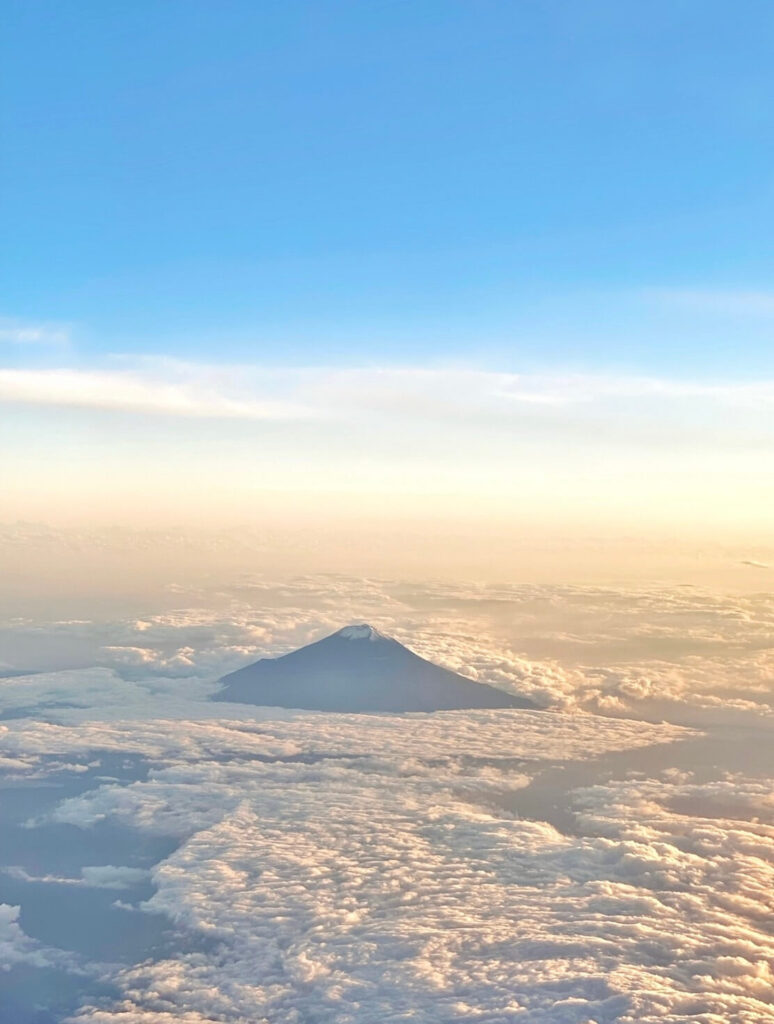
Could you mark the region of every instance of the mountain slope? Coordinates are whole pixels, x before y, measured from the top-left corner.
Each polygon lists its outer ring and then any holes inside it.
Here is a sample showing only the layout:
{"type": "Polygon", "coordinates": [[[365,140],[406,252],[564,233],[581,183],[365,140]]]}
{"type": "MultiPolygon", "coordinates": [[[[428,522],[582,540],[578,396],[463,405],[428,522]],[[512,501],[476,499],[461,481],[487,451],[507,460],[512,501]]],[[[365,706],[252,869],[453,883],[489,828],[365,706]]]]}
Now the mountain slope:
{"type": "Polygon", "coordinates": [[[534,703],[488,685],[481,684],[423,659],[391,637],[385,636],[366,624],[349,626],[330,636],[278,658],[260,660],[222,678],[224,688],[213,699],[260,705],[342,712],[382,711],[387,712],[431,711],[470,708],[534,708],[534,703]]]}

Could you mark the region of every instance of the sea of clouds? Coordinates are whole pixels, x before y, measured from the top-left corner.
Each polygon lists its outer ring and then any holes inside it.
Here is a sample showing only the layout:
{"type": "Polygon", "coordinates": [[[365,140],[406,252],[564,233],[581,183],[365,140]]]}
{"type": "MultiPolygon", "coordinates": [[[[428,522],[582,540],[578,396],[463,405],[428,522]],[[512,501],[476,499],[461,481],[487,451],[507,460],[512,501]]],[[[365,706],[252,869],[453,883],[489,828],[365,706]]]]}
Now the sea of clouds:
{"type": "Polygon", "coordinates": [[[0,844],[0,881],[19,901],[0,901],[0,956],[14,1008],[2,1023],[69,1019],[85,1024],[201,1022],[295,1024],[474,1021],[489,1024],[757,1024],[774,1019],[774,768],[771,757],[773,600],[766,595],[720,596],[690,588],[625,590],[611,588],[420,585],[334,577],[299,578],[281,585],[248,576],[214,591],[178,589],[174,607],[135,618],[58,622],[7,620],[0,627],[8,662],[0,687],[0,792],[15,800],[17,846],[0,844]],[[452,669],[535,698],[544,711],[479,711],[400,716],[316,714],[208,703],[219,675],[260,655],[282,653],[353,621],[365,619],[452,669]],[[165,928],[165,943],[119,956],[106,947],[102,956],[52,936],[25,906],[26,895],[64,892],[71,898],[103,900],[104,913],[165,928]],[[29,977],[78,979],[73,994],[52,1017],[34,1017],[46,1005],[29,996],[29,977]],[[66,669],[22,675],[36,646],[61,653],[66,669]],[[82,851],[76,863],[42,849],[58,837],[82,851]]]}
{"type": "Polygon", "coordinates": [[[541,706],[677,719],[774,721],[774,594],[767,591],[749,594],[720,594],[690,586],[627,588],[576,586],[419,584],[328,575],[301,577],[279,584],[251,573],[234,582],[206,587],[169,584],[163,610],[151,615],[44,621],[41,617],[0,619],[4,705],[23,708],[25,702],[92,701],[96,694],[117,704],[132,700],[131,683],[147,690],[202,696],[218,677],[259,657],[279,655],[334,631],[349,622],[367,620],[426,657],[466,675],[530,697],[541,706]],[[53,665],[79,669],[75,697],[72,676],[38,670],[53,665]]]}

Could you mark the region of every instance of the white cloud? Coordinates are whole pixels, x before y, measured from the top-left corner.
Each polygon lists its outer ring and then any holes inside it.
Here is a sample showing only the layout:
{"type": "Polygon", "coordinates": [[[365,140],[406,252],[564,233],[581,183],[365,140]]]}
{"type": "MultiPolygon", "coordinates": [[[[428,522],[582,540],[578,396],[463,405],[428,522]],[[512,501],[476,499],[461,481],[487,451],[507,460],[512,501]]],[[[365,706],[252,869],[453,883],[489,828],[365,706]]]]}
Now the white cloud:
{"type": "Polygon", "coordinates": [[[723,316],[768,319],[774,317],[774,292],[749,289],[655,288],[646,290],[644,294],[674,308],[717,316],[723,316]]]}
{"type": "Polygon", "coordinates": [[[159,376],[153,377],[132,371],[108,371],[61,369],[0,369],[0,400],[38,405],[69,406],[178,416],[235,419],[295,419],[309,414],[300,406],[272,399],[268,394],[262,401],[232,394],[208,382],[206,373],[197,375],[198,379],[192,379],[190,374],[159,376]]]}
{"type": "Polygon", "coordinates": [[[35,875],[18,866],[1,867],[0,871],[19,881],[113,890],[124,890],[138,883],[147,881],[150,876],[148,870],[123,866],[103,865],[82,867],[80,877],[50,875],[35,875]]]}
{"type": "Polygon", "coordinates": [[[731,382],[597,374],[518,374],[454,367],[428,369],[419,367],[275,368],[252,365],[209,365],[150,358],[135,363],[123,358],[110,368],[72,368],[0,369],[0,400],[40,405],[69,406],[188,417],[254,420],[341,419],[369,414],[449,422],[464,413],[470,422],[497,423],[574,407],[624,401],[680,403],[691,401],[731,404],[742,409],[752,404],[768,407],[774,400],[774,380],[731,382]]]}
{"type": "MultiPolygon", "coordinates": [[[[27,825],[63,823],[85,829],[117,823],[150,835],[176,837],[178,850],[151,869],[156,891],[143,909],[169,916],[194,946],[103,975],[121,994],[116,1004],[83,1005],[74,1018],[82,1024],[172,1024],[177,1021],[382,1024],[385,1019],[501,1024],[693,1024],[700,1020],[755,1024],[773,1021],[771,894],[774,890],[774,805],[768,780],[717,772],[708,778],[664,767],[692,733],[668,725],[554,712],[461,712],[422,716],[322,715],[207,703],[218,648],[277,654],[351,620],[367,617],[427,655],[476,677],[527,690],[568,709],[615,701],[623,708],[641,705],[654,695],[694,707],[710,706],[742,671],[748,696],[767,686],[773,603],[764,596],[718,596],[690,590],[409,584],[308,577],[279,585],[249,577],[221,595],[226,612],[200,606],[107,624],[59,623],[64,633],[98,628],[98,647],[131,671],[129,680],[106,668],[8,680],[15,703],[43,702],[45,716],[7,720],[0,729],[0,754],[13,767],[83,762],[99,749],[147,757],[149,774],[129,784],[105,779],[27,825]],[[660,774],[608,779],[615,752],[627,753],[626,765],[657,763],[660,774]],[[179,657],[194,674],[177,680],[163,675],[179,657]],[[666,743],[651,760],[635,752],[666,743]],[[562,788],[551,781],[566,763],[562,788]],[[601,664],[573,661],[578,651],[601,664]]],[[[139,869],[86,865],[71,884],[115,888],[142,880],[139,869]]]]}
{"type": "Polygon", "coordinates": [[[61,951],[49,948],[31,938],[24,932],[19,923],[20,907],[0,902],[0,971],[7,971],[19,965],[37,968],[57,966],[61,967],[72,966],[72,959],[61,951]]]}
{"type": "Polygon", "coordinates": [[[195,679],[188,680],[156,678],[147,681],[145,685],[124,679],[109,668],[88,668],[10,677],[0,682],[0,706],[4,712],[27,713],[37,716],[42,714],[67,717],[67,713],[92,715],[96,712],[104,714],[109,710],[122,713],[148,705],[150,694],[158,695],[160,709],[165,693],[170,706],[187,706],[198,698],[203,700],[213,692],[214,687],[195,679]]]}
{"type": "MultiPolygon", "coordinates": [[[[137,723],[123,735],[164,761],[146,782],[107,786],[61,805],[56,818],[86,826],[107,816],[149,831],[171,832],[185,841],[152,872],[158,890],[145,909],[167,914],[184,930],[212,941],[211,950],[146,962],[113,977],[123,995],[116,1007],[83,1008],[75,1019],[94,1022],[201,1020],[376,1024],[386,1019],[519,1021],[558,1024],[600,1021],[622,1024],[687,1024],[714,1017],[726,1024],[760,1024],[773,1019],[770,964],[774,949],[766,923],[774,883],[771,826],[725,818],[730,800],[745,813],[767,795],[755,780],[700,784],[679,775],[607,783],[578,792],[580,835],[563,834],[549,823],[514,817],[525,778],[512,764],[520,756],[534,774],[534,759],[574,757],[660,735],[658,728],[579,716],[487,713],[410,717],[299,716],[257,722],[137,723]],[[713,801],[723,814],[707,819],[669,809],[680,799],[713,801]],[[282,740],[287,759],[272,763],[247,754],[273,754],[282,740]],[[312,759],[308,764],[287,753],[289,744],[312,759]]],[[[33,750],[39,726],[24,727],[33,750]]],[[[73,729],[65,743],[87,739],[73,729]]],[[[124,726],[92,727],[119,734],[124,726]]]]}
{"type": "Polygon", "coordinates": [[[6,319],[0,319],[0,343],[8,343],[18,345],[63,345],[69,343],[69,329],[61,325],[24,323],[6,319]]]}
{"type": "MultiPolygon", "coordinates": [[[[100,968],[121,998],[78,1010],[80,1024],[172,1024],[216,1019],[226,1024],[382,1024],[386,1020],[548,1024],[763,1024],[774,1020],[771,919],[774,914],[774,804],[769,777],[720,770],[734,715],[745,725],[737,750],[769,742],[774,602],[769,595],[718,595],[693,589],[421,584],[310,576],[280,584],[246,576],[194,606],[96,624],[80,620],[48,624],[64,636],[96,634],[95,646],[114,666],[4,680],[0,687],[10,708],[38,708],[33,716],[0,722],[0,762],[18,783],[94,761],[97,749],[145,757],[148,774],[127,783],[104,778],[26,824],[108,828],[113,824],[178,841],[178,850],[151,869],[156,891],[143,910],[168,915],[191,943],[130,968],[100,968]],[[566,712],[465,712],[410,717],[306,714],[207,702],[219,660],[279,653],[363,617],[411,644],[420,653],[483,680],[538,695],[566,712]],[[587,714],[588,707],[715,715],[724,724],[707,739],[673,726],[587,714]],[[703,742],[705,757],[685,754],[703,742]]],[[[117,889],[147,878],[139,868],[88,864],[72,877],[25,875],[54,883],[117,889]]],[[[8,915],[5,927],[16,956],[44,956],[8,915]]],[[[41,642],[43,625],[16,623],[41,642]]]]}

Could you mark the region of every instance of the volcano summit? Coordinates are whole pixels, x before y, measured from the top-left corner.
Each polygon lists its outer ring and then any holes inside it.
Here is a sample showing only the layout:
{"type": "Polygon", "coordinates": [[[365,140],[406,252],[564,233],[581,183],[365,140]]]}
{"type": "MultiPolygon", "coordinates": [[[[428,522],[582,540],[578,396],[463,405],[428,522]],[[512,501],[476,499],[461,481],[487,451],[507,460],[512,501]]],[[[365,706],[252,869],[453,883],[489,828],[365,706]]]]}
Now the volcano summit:
{"type": "Polygon", "coordinates": [[[532,702],[483,683],[479,683],[420,657],[394,639],[365,624],[348,626],[323,639],[278,658],[263,659],[223,677],[224,688],[213,699],[259,705],[338,712],[426,712],[444,710],[482,708],[535,708],[532,702]]]}

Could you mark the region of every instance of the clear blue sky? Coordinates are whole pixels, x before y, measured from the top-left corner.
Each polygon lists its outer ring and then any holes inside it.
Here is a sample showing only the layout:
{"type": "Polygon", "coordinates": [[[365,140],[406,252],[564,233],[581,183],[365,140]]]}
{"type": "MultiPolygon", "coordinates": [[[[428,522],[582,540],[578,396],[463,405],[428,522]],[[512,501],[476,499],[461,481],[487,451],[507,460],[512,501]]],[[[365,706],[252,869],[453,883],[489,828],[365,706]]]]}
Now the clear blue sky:
{"type": "Polygon", "coordinates": [[[761,363],[771,366],[774,181],[774,7],[768,2],[584,0],[425,0],[381,2],[137,0],[6,0],[2,31],[3,201],[2,314],[8,322],[65,324],[77,342],[77,359],[87,361],[107,352],[162,353],[196,359],[291,363],[374,363],[476,358],[489,368],[600,367],[642,371],[747,373],[761,363]]]}

